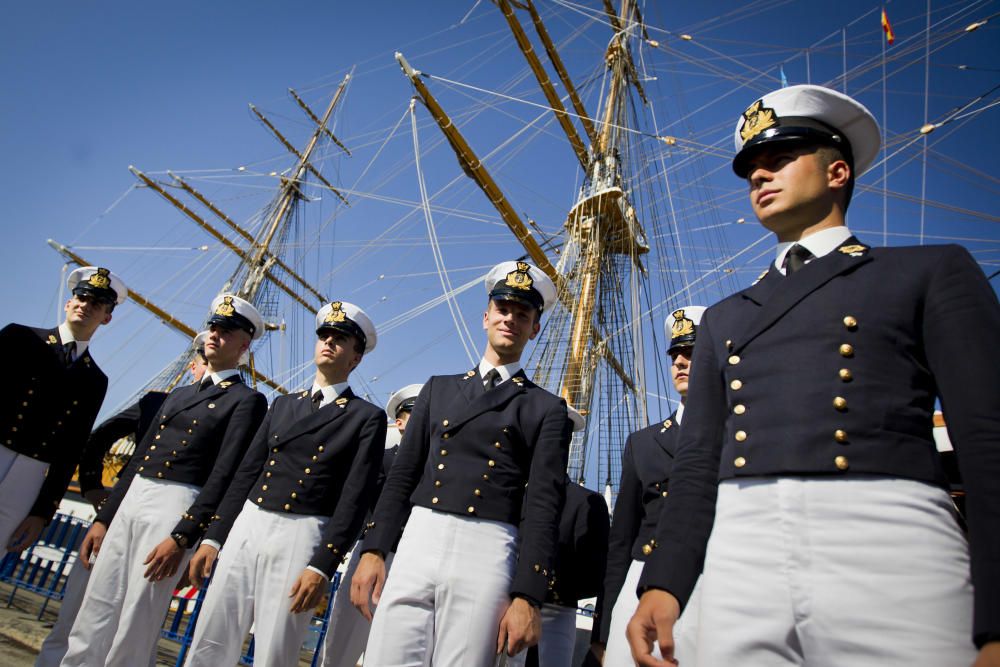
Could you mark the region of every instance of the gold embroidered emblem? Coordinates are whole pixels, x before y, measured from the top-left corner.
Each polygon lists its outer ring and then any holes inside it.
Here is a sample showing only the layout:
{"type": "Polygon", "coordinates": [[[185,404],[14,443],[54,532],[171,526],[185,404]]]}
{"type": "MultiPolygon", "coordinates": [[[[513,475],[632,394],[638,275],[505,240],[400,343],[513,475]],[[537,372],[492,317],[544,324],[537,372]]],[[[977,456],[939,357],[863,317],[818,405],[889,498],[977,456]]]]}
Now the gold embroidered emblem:
{"type": "Polygon", "coordinates": [[[90,286],[99,289],[108,289],[110,285],[109,269],[101,267],[93,274],[89,278],[87,282],[90,286]]]}
{"type": "Polygon", "coordinates": [[[299,397],[300,401],[301,399],[309,396],[309,391],[307,390],[303,390],[300,395],[299,397]]]}
{"type": "Polygon", "coordinates": [[[50,334],[48,337],[48,343],[51,344],[58,344],[58,340],[55,335],[50,334]]]}
{"type": "Polygon", "coordinates": [[[466,380],[476,375],[476,371],[472,370],[469,370],[466,374],[464,378],[466,380]]]}
{"type": "Polygon", "coordinates": [[[223,381],[218,383],[219,388],[225,389],[229,387],[234,382],[226,380],[228,381],[223,381]]]}
{"type": "Polygon", "coordinates": [[[533,281],[528,273],[530,268],[527,263],[518,261],[516,270],[507,274],[505,285],[510,287],[527,291],[531,289],[533,285],[533,281]]]}
{"type": "Polygon", "coordinates": [[[216,309],[215,314],[225,317],[232,317],[236,311],[235,307],[233,304],[233,296],[225,296],[222,303],[220,303],[216,309]]]}
{"type": "Polygon", "coordinates": [[[346,398],[340,397],[335,400],[335,404],[340,408],[344,408],[348,401],[348,399],[346,398]]]}
{"type": "Polygon", "coordinates": [[[740,130],[740,135],[744,143],[748,141],[763,131],[777,125],[776,115],[772,108],[763,107],[762,99],[755,102],[742,113],[743,120],[740,130]]]}
{"type": "Polygon", "coordinates": [[[520,385],[524,382],[524,378],[523,378],[519,376],[514,376],[510,378],[513,382],[519,385],[520,385]]]}
{"type": "Polygon", "coordinates": [[[684,309],[680,309],[672,313],[675,320],[671,327],[671,339],[675,339],[682,336],[694,334],[695,328],[694,322],[690,319],[685,317],[684,309]]]}
{"type": "Polygon", "coordinates": [[[865,246],[856,244],[852,245],[843,246],[837,249],[842,253],[847,254],[853,257],[858,257],[864,255],[862,254],[869,249],[865,246]]]}
{"type": "Polygon", "coordinates": [[[324,319],[324,323],[339,323],[344,322],[346,318],[346,314],[342,309],[342,302],[338,301],[335,301],[330,304],[331,309],[324,319]]]}
{"type": "Polygon", "coordinates": [[[669,429],[673,424],[672,420],[668,419],[663,422],[663,426],[660,431],[662,433],[669,429]]]}

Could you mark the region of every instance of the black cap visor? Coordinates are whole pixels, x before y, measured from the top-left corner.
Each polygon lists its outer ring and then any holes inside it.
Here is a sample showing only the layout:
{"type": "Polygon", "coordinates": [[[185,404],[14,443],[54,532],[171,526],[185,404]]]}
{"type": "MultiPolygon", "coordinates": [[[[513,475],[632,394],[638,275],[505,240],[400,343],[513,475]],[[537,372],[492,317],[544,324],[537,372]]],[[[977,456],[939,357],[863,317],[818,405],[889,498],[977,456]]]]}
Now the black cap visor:
{"type": "Polygon", "coordinates": [[[684,348],[694,348],[696,335],[692,332],[691,334],[683,335],[673,339],[672,338],[670,346],[668,349],[668,356],[684,348]]]}
{"type": "Polygon", "coordinates": [[[356,323],[349,319],[345,319],[343,322],[331,323],[325,323],[318,327],[316,331],[317,336],[322,336],[322,332],[327,331],[338,331],[355,337],[361,344],[362,349],[366,348],[367,339],[362,329],[356,323]]]}
{"type": "Polygon", "coordinates": [[[781,125],[764,130],[745,143],[732,162],[733,171],[741,178],[747,178],[750,171],[750,161],[762,149],[777,142],[795,142],[802,145],[830,146],[840,150],[853,170],[853,153],[850,145],[845,136],[826,124],[811,118],[789,117],[781,120],[781,125]]]}
{"type": "Polygon", "coordinates": [[[235,311],[232,315],[226,316],[215,314],[210,317],[207,321],[207,327],[216,326],[225,330],[234,330],[239,329],[245,331],[252,337],[256,330],[255,325],[247,318],[235,311]]]}
{"type": "Polygon", "coordinates": [[[489,299],[496,301],[509,301],[529,306],[541,312],[543,309],[544,301],[539,293],[535,289],[523,290],[509,287],[500,282],[489,294],[489,299]]]}
{"type": "Polygon", "coordinates": [[[117,292],[109,288],[103,289],[94,287],[85,281],[81,281],[72,291],[73,295],[86,296],[92,299],[96,302],[112,306],[117,303],[117,292]]]}

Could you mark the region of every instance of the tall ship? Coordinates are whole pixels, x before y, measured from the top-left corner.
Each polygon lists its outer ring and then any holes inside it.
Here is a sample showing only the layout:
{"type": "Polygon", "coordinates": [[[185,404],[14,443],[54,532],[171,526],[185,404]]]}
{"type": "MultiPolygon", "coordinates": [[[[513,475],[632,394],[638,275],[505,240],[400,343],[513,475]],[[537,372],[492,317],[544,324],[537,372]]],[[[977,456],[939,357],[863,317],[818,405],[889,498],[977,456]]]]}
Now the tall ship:
{"type": "Polygon", "coordinates": [[[149,390],[166,390],[184,380],[191,339],[206,318],[207,303],[223,289],[253,301],[266,318],[268,333],[253,349],[244,374],[267,394],[299,390],[311,381],[312,317],[328,300],[352,300],[374,317],[380,345],[351,378],[356,391],[379,405],[397,388],[437,373],[469,369],[480,359],[484,274],[499,260],[519,258],[536,264],[555,281],[559,294],[524,362],[529,377],[587,416],[587,428],[572,441],[568,474],[614,500],[625,439],[630,432],[670,415],[678,401],[669,379],[663,321],[685,304],[708,305],[750,284],[773,261],[771,235],[755,224],[743,184],[730,171],[733,126],[751,99],[781,85],[811,82],[846,91],[866,104],[884,124],[883,150],[873,169],[860,179],[848,219],[853,231],[873,246],[957,242],[968,246],[989,277],[1000,271],[1000,191],[992,164],[999,145],[994,2],[922,7],[853,3],[823,8],[778,1],[678,8],[650,2],[494,0],[435,4],[405,27],[411,7],[372,23],[400,33],[390,53],[345,53],[330,45],[334,72],[249,107],[241,128],[264,139],[247,139],[247,153],[198,168],[131,166],[128,188],[91,224],[49,242],[69,270],[82,263],[113,266],[132,288],[131,301],[99,335],[98,360],[112,381],[104,417],[149,390]]]}

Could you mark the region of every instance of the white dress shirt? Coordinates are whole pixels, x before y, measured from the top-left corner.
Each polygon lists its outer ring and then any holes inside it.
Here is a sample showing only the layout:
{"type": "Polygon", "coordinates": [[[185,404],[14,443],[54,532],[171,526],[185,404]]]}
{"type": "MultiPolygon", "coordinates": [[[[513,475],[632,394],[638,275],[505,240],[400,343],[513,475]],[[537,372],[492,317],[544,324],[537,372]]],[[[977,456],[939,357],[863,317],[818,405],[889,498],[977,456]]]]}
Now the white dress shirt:
{"type": "MultiPolygon", "coordinates": [[[[791,247],[797,243],[811,252],[815,259],[828,254],[843,244],[853,233],[845,226],[837,226],[825,229],[805,237],[797,242],[783,242],[778,244],[776,248],[776,258],[774,264],[775,268],[783,275],[785,275],[783,264],[786,256],[791,247]]],[[[807,264],[813,260],[811,259],[804,262],[807,264]]]]}

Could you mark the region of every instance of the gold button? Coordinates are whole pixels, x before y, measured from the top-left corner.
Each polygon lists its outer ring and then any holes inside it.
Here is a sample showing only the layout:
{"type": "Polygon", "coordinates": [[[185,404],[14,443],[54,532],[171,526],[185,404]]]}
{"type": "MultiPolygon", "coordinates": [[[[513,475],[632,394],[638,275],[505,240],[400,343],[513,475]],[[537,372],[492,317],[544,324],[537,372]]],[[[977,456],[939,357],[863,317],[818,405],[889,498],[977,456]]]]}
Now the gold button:
{"type": "Polygon", "coordinates": [[[644,544],[642,547],[642,553],[647,556],[651,554],[653,550],[653,548],[648,544],[644,544]]]}
{"type": "Polygon", "coordinates": [[[839,429],[835,431],[834,436],[835,440],[840,443],[846,442],[848,438],[846,431],[839,429]]]}
{"type": "Polygon", "coordinates": [[[290,496],[292,499],[296,499],[297,497],[297,493],[295,492],[291,492],[290,496]]]}
{"type": "Polygon", "coordinates": [[[161,472],[157,472],[157,476],[158,478],[162,478],[163,477],[163,473],[161,472]]]}
{"type": "Polygon", "coordinates": [[[448,452],[446,449],[441,449],[440,452],[441,456],[447,456],[448,452]]]}
{"type": "Polygon", "coordinates": [[[443,483],[439,480],[435,480],[434,485],[436,487],[440,487],[442,484],[443,483]]]}
{"type": "Polygon", "coordinates": [[[291,509],[291,505],[286,503],[284,506],[284,509],[287,511],[291,509]]]}
{"type": "Polygon", "coordinates": [[[836,467],[840,470],[845,470],[849,468],[849,463],[847,457],[843,456],[837,456],[834,460],[836,467]]]}
{"type": "Polygon", "coordinates": [[[270,478],[272,474],[269,470],[268,472],[265,473],[265,476],[268,478],[270,478]]]}
{"type": "Polygon", "coordinates": [[[442,422],[442,425],[446,427],[449,425],[449,421],[448,419],[444,419],[442,422]]]}
{"type": "Polygon", "coordinates": [[[149,447],[150,451],[155,451],[156,449],[156,445],[153,445],[149,447]]]}
{"type": "MultiPolygon", "coordinates": [[[[142,466],[141,465],[138,469],[138,472],[140,472],[144,471],[144,467],[142,466]]],[[[10,444],[10,441],[8,441],[8,444],[10,444]]]]}
{"type": "Polygon", "coordinates": [[[171,462],[169,461],[165,461],[167,462],[164,462],[165,467],[170,468],[171,466],[171,462]]]}
{"type": "Polygon", "coordinates": [[[305,468],[304,471],[307,475],[311,473],[311,469],[309,468],[305,468]]]}
{"type": "Polygon", "coordinates": [[[858,323],[855,317],[848,315],[843,318],[843,322],[846,328],[850,330],[854,330],[857,326],[858,323]]]}
{"type": "Polygon", "coordinates": [[[846,368],[841,368],[838,373],[840,379],[846,382],[852,380],[852,374],[850,370],[846,368]]]}
{"type": "Polygon", "coordinates": [[[746,411],[746,406],[742,404],[736,404],[733,409],[733,413],[737,415],[743,415],[746,411]]]}
{"type": "Polygon", "coordinates": [[[450,434],[448,433],[444,433],[442,436],[443,439],[448,439],[450,436],[450,434]]]}
{"type": "Polygon", "coordinates": [[[161,430],[165,429],[165,425],[163,424],[161,424],[160,427],[161,430]]]}
{"type": "Polygon", "coordinates": [[[735,436],[736,441],[741,442],[745,441],[747,438],[747,433],[741,430],[736,432],[734,438],[735,436]]]}
{"type": "Polygon", "coordinates": [[[276,452],[275,453],[279,451],[279,449],[278,447],[274,447],[273,449],[272,447],[272,452],[276,452]]]}
{"type": "Polygon", "coordinates": [[[841,411],[846,410],[847,406],[847,402],[845,398],[838,396],[833,399],[833,405],[836,409],[841,411]]]}
{"type": "Polygon", "coordinates": [[[433,497],[431,502],[433,503],[431,504],[436,504],[440,501],[439,500],[437,497],[433,497]]]}
{"type": "Polygon", "coordinates": [[[476,495],[478,497],[482,495],[480,489],[475,489],[474,491],[474,495],[476,495]]]}
{"type": "Polygon", "coordinates": [[[157,440],[161,439],[161,435],[159,434],[157,434],[154,439],[157,440]]]}
{"type": "Polygon", "coordinates": [[[852,357],[854,353],[853,346],[847,343],[840,345],[839,350],[840,354],[845,357],[852,357]]]}
{"type": "Polygon", "coordinates": [[[473,506],[469,506],[467,509],[468,513],[473,513],[475,512],[475,508],[473,506]]]}
{"type": "Polygon", "coordinates": [[[746,461],[745,457],[740,456],[742,457],[737,457],[734,462],[735,467],[740,468],[744,467],[745,466],[747,461],[746,461]]]}
{"type": "Polygon", "coordinates": [[[319,445],[318,447],[318,451],[321,452],[325,451],[324,450],[324,446],[323,445],[319,445]]]}
{"type": "Polygon", "coordinates": [[[439,463],[437,467],[440,471],[441,470],[445,469],[445,464],[441,463],[439,463]]]}
{"type": "Polygon", "coordinates": [[[494,447],[498,449],[500,449],[502,446],[500,442],[498,441],[494,443],[494,447]]]}
{"type": "Polygon", "coordinates": [[[494,460],[489,460],[488,462],[488,466],[492,468],[493,467],[495,467],[496,463],[494,460]]]}
{"type": "Polygon", "coordinates": [[[262,485],[262,487],[263,492],[268,490],[268,486],[266,484],[262,485]]]}
{"type": "Polygon", "coordinates": [[[667,491],[664,491],[660,493],[662,497],[666,497],[668,496],[668,492],[667,491]]]}
{"type": "Polygon", "coordinates": [[[736,391],[741,389],[743,385],[742,381],[738,379],[731,380],[730,386],[732,390],[736,391]]]}
{"type": "Polygon", "coordinates": [[[729,364],[732,365],[736,365],[740,363],[741,359],[738,355],[731,355],[728,359],[729,364]]]}
{"type": "Polygon", "coordinates": [[[534,571],[536,572],[540,572],[541,568],[539,564],[535,564],[534,567],[534,571]]]}
{"type": "Polygon", "coordinates": [[[489,480],[489,475],[485,473],[482,475],[482,479],[485,480],[489,480]]]}
{"type": "Polygon", "coordinates": [[[145,455],[143,460],[146,461],[147,461],[151,458],[147,455],[145,455]]]}
{"type": "Polygon", "coordinates": [[[272,466],[274,466],[276,462],[273,458],[272,460],[269,461],[269,465],[272,466]]]}
{"type": "Polygon", "coordinates": [[[311,460],[315,462],[316,461],[318,461],[318,456],[315,455],[311,457],[311,460]]]}
{"type": "Polygon", "coordinates": [[[258,497],[257,500],[258,503],[262,503],[263,502],[263,498],[262,497],[258,497]]]}

